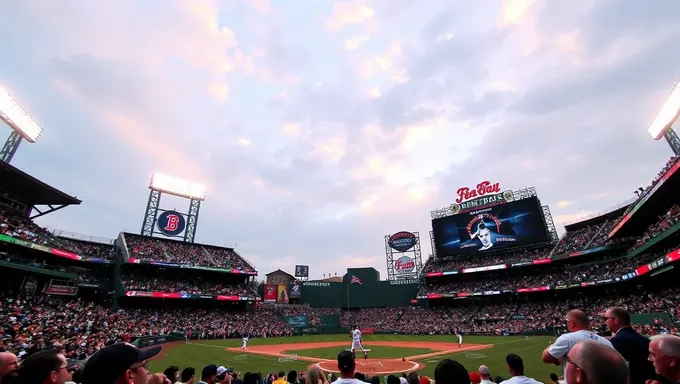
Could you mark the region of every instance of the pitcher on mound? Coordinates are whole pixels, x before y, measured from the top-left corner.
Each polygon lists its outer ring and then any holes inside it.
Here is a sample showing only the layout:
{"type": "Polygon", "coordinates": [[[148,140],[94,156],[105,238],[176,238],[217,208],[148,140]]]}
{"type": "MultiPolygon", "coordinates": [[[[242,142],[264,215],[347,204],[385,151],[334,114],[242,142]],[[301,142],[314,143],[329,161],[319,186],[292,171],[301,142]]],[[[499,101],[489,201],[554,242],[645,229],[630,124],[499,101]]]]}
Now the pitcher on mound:
{"type": "Polygon", "coordinates": [[[357,326],[358,325],[353,325],[354,330],[351,335],[352,339],[351,351],[355,359],[356,357],[355,350],[360,348],[364,355],[364,359],[367,359],[367,353],[364,349],[362,345],[362,339],[361,332],[357,326]]]}

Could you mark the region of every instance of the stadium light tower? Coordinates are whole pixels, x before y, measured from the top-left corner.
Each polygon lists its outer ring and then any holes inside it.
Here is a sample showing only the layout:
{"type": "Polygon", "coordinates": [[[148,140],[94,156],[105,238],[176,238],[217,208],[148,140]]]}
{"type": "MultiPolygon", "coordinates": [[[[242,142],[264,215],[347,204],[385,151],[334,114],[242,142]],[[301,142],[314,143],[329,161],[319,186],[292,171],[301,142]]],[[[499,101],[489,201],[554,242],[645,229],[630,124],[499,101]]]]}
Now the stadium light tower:
{"type": "Polygon", "coordinates": [[[680,80],[674,87],[670,95],[662,107],[660,111],[647,130],[650,135],[654,140],[658,140],[664,136],[673,151],[675,155],[680,155],[680,140],[675,132],[671,127],[680,115],[680,80]]]}
{"type": "Polygon", "coordinates": [[[10,163],[21,142],[24,139],[31,143],[35,143],[44,131],[37,122],[26,113],[26,112],[5,88],[0,85],[0,119],[12,128],[12,132],[0,151],[0,160],[10,163]]]}
{"type": "Polygon", "coordinates": [[[160,173],[154,173],[149,184],[150,193],[141,232],[145,236],[152,236],[157,233],[168,237],[181,238],[186,242],[194,242],[201,201],[205,200],[206,194],[205,186],[160,173]],[[188,213],[182,213],[172,210],[160,209],[160,200],[163,193],[185,198],[190,200],[188,213]]]}

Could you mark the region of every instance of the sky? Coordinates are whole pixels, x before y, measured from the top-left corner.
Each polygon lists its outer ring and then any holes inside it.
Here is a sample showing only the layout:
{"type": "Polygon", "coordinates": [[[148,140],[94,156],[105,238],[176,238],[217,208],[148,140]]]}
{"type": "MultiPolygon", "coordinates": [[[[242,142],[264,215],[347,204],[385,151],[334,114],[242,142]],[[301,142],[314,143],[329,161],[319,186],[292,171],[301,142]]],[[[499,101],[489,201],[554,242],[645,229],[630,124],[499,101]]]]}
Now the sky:
{"type": "MultiPolygon", "coordinates": [[[[113,239],[122,231],[140,233],[152,173],[161,172],[207,185],[207,197],[201,207],[196,242],[233,247],[260,270],[260,276],[279,268],[292,273],[295,264],[308,264],[311,278],[344,273],[348,267],[374,267],[386,278],[384,235],[402,231],[420,231],[424,263],[430,253],[431,211],[452,204],[458,188],[487,180],[500,183],[502,190],[534,186],[543,205],[548,205],[560,233],[564,224],[632,199],[635,188],[648,185],[672,154],[665,141],[653,141],[645,131],[680,76],[679,24],[680,2],[673,0],[502,1],[310,0],[155,0],[81,1],[0,0],[0,36],[4,36],[0,81],[45,129],[37,144],[23,143],[11,164],[84,202],[36,220],[41,226],[113,239]]],[[[164,196],[161,206],[186,211],[189,202],[164,196]]]]}

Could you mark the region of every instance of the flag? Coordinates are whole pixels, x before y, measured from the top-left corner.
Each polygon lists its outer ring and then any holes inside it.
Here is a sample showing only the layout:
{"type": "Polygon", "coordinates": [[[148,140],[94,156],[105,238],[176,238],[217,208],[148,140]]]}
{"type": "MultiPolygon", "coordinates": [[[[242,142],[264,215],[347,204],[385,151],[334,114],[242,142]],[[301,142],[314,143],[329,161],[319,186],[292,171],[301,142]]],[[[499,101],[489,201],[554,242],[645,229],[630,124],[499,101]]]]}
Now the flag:
{"type": "Polygon", "coordinates": [[[351,280],[350,284],[354,284],[356,283],[362,285],[362,284],[361,280],[357,277],[353,275],[351,278],[351,280]]]}

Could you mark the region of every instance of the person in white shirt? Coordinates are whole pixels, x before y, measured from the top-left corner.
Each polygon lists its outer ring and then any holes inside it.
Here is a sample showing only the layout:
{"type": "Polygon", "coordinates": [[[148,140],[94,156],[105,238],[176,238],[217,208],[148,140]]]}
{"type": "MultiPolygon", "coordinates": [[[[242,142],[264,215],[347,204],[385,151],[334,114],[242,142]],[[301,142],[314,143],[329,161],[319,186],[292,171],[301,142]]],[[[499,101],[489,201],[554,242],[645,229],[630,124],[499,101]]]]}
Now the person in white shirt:
{"type": "Polygon", "coordinates": [[[485,365],[481,365],[478,369],[478,372],[482,380],[481,380],[480,384],[495,384],[491,377],[489,368],[485,365]]]}
{"type": "Polygon", "coordinates": [[[462,334],[458,333],[456,334],[458,341],[458,347],[460,348],[462,344],[463,339],[462,334]]]}
{"type": "Polygon", "coordinates": [[[241,349],[245,351],[246,349],[247,351],[247,344],[249,339],[249,335],[247,333],[243,335],[242,340],[242,345],[241,349]]]}
{"type": "Polygon", "coordinates": [[[506,361],[511,378],[507,380],[501,382],[501,384],[544,384],[532,378],[530,378],[524,375],[524,366],[523,361],[519,355],[513,354],[508,354],[506,357],[506,361]]]}
{"type": "Polygon", "coordinates": [[[553,364],[557,366],[562,365],[564,372],[564,380],[568,383],[570,382],[566,368],[566,356],[573,347],[579,342],[585,340],[594,340],[603,344],[613,349],[613,346],[609,340],[590,331],[589,320],[583,311],[574,309],[568,312],[566,317],[568,333],[559,336],[555,342],[544,350],[542,356],[542,361],[547,364],[553,364]]]}
{"type": "Polygon", "coordinates": [[[332,383],[335,384],[367,384],[360,380],[355,378],[355,373],[356,365],[354,356],[353,352],[347,351],[343,351],[338,354],[337,360],[338,364],[338,368],[341,377],[332,383]]]}
{"type": "Polygon", "coordinates": [[[363,347],[362,344],[362,337],[361,332],[356,325],[353,326],[354,330],[351,335],[352,339],[351,352],[355,359],[356,357],[355,350],[360,348],[364,355],[364,359],[367,359],[367,353],[363,347]]]}

